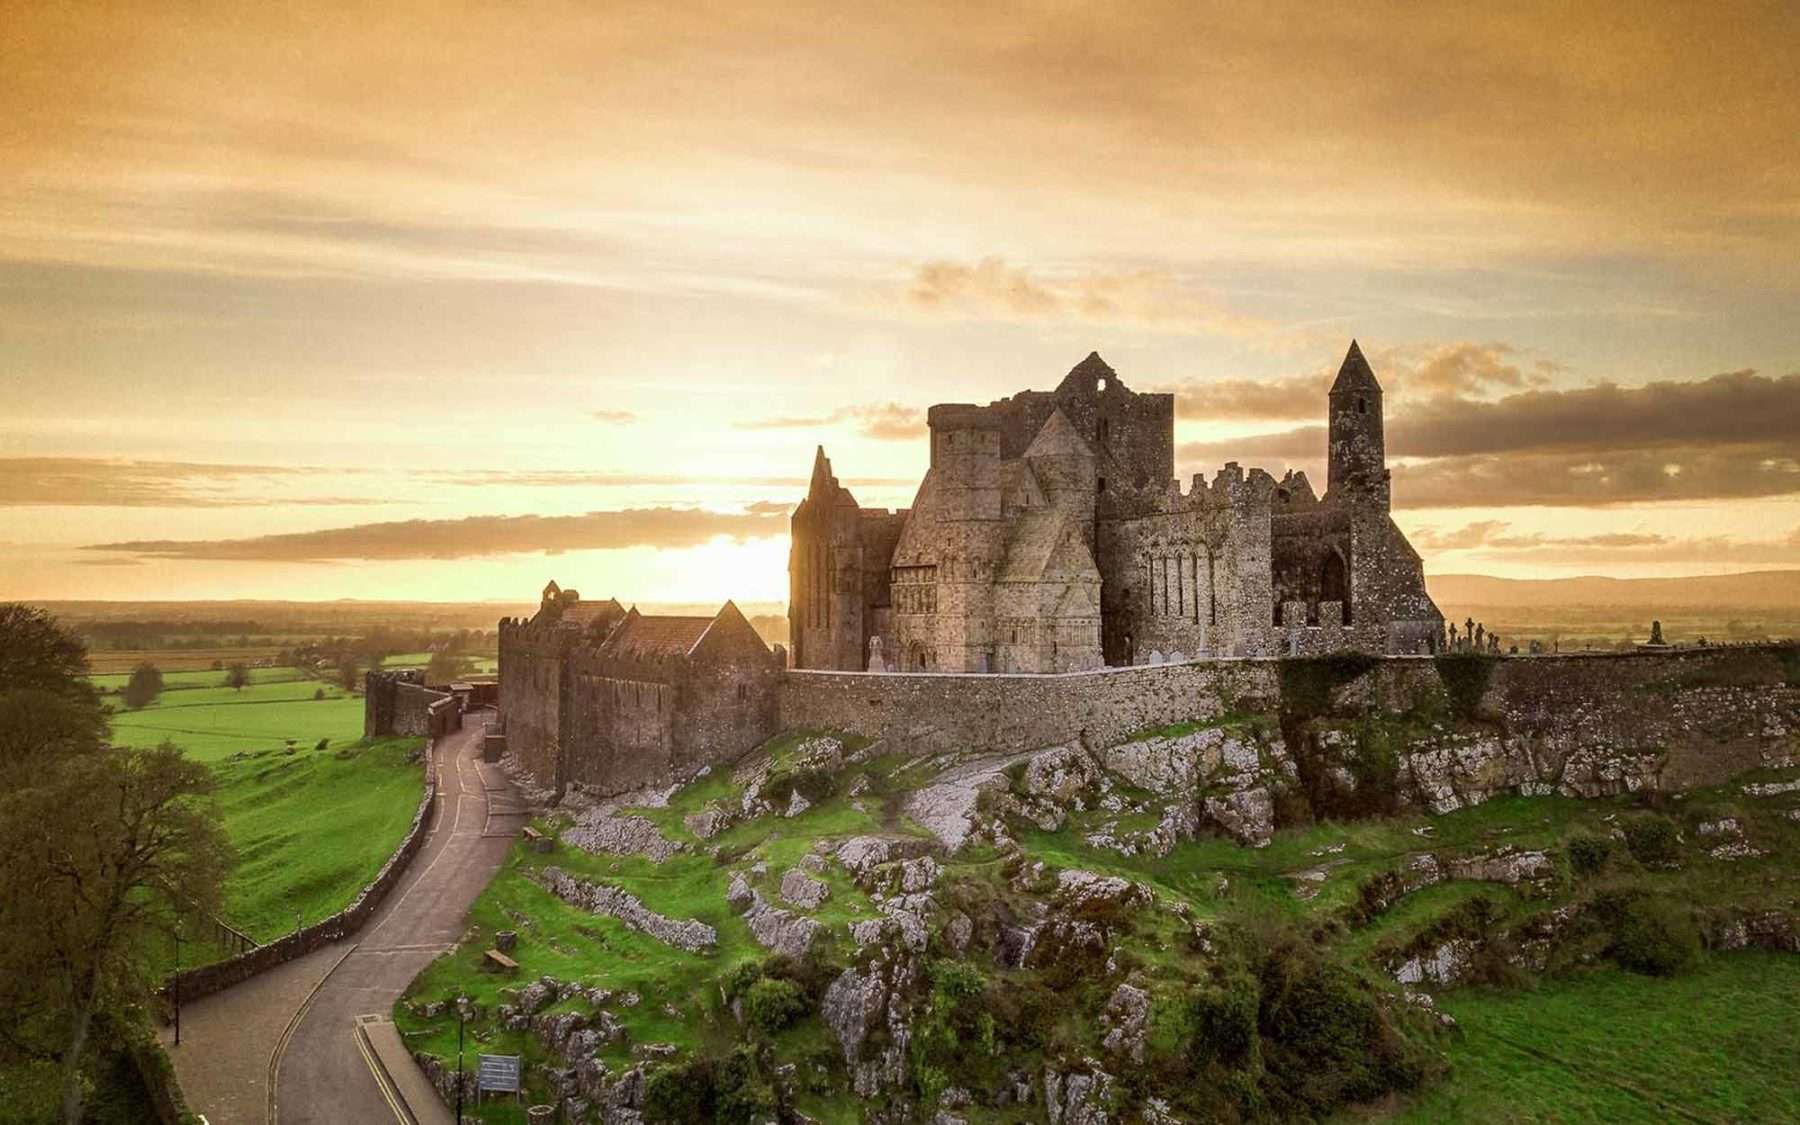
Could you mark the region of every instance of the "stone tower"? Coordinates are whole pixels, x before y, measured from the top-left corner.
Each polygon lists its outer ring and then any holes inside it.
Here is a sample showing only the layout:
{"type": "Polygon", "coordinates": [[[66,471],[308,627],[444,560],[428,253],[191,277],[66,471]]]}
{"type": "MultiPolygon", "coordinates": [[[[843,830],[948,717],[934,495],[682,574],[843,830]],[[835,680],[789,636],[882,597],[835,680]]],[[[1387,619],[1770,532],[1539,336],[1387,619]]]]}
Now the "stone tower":
{"type": "Polygon", "coordinates": [[[1384,511],[1389,503],[1388,475],[1385,465],[1382,390],[1357,342],[1353,340],[1329,392],[1328,494],[1344,498],[1345,493],[1354,493],[1378,503],[1384,511]]]}

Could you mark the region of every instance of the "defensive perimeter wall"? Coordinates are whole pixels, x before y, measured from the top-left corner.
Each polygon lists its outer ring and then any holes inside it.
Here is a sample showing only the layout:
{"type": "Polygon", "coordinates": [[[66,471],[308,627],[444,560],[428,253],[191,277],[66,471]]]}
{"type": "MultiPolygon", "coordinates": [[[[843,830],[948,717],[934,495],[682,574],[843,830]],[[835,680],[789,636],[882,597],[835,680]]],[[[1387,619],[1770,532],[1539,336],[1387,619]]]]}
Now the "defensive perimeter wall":
{"type": "Polygon", "coordinates": [[[1224,659],[1053,675],[979,675],[787,671],[781,682],[780,718],[785,729],[840,730],[886,741],[892,749],[926,753],[960,750],[1023,750],[1061,744],[1107,747],[1162,727],[1245,713],[1264,713],[1283,727],[1332,715],[1342,720],[1375,713],[1435,716],[1422,739],[1462,728],[1493,729],[1523,751],[1567,756],[1575,751],[1662,758],[1657,772],[1665,789],[1713,783],[1741,770],[1800,761],[1800,645],[1699,648],[1521,657],[1423,656],[1224,659]]]}

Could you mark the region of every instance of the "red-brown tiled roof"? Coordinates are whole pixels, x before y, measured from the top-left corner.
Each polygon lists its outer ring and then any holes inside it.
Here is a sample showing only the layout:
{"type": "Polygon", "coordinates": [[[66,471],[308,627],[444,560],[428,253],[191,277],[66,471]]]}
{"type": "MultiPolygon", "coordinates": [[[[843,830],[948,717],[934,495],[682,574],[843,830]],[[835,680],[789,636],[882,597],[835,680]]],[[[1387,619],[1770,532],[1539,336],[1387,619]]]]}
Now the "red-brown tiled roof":
{"type": "Polygon", "coordinates": [[[686,655],[697,645],[714,621],[714,617],[634,615],[629,617],[615,630],[606,643],[605,650],[615,655],[631,657],[661,657],[686,655]]]}

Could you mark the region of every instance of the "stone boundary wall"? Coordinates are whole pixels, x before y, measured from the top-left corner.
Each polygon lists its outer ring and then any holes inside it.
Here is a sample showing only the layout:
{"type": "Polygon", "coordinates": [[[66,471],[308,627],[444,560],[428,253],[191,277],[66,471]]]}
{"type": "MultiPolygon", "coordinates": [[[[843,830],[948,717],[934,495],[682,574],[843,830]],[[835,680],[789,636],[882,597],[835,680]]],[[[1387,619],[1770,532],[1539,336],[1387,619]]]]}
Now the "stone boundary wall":
{"type": "Polygon", "coordinates": [[[1024,750],[1084,740],[1094,747],[1115,744],[1142,730],[1215,716],[1229,709],[1266,710],[1279,697],[1278,661],[1266,658],[1242,658],[1114,668],[1061,674],[880,673],[788,670],[781,681],[780,720],[784,729],[836,730],[899,742],[922,753],[956,750],[1024,750]]]}
{"type": "MultiPolygon", "coordinates": [[[[1236,658],[1048,675],[838,672],[788,669],[781,682],[780,717],[784,729],[840,730],[890,741],[908,752],[1009,751],[1083,742],[1092,747],[1112,746],[1146,730],[1230,713],[1279,711],[1284,661],[1271,658],[1236,658]]],[[[1790,644],[1486,658],[1476,718],[1545,746],[1580,745],[1667,753],[1667,780],[1674,786],[1715,783],[1735,770],[1800,756],[1800,651],[1790,644]]],[[[1447,688],[1438,661],[1454,657],[1392,656],[1377,658],[1333,693],[1343,711],[1403,711],[1434,691],[1447,688]]]]}
{"type": "Polygon", "coordinates": [[[182,1003],[223,990],[277,966],[317,950],[357,931],[373,914],[403,875],[423,844],[435,811],[436,786],[433,759],[437,745],[429,744],[424,755],[425,789],[411,824],[399,847],[348,907],[316,923],[252,950],[208,965],[182,970],[168,978],[158,992],[166,1013],[178,986],[182,1003]]]}
{"type": "Polygon", "coordinates": [[[365,706],[364,738],[395,735],[440,738],[460,728],[463,699],[453,693],[425,686],[422,670],[414,669],[393,671],[371,671],[365,674],[364,698],[365,706]]]}

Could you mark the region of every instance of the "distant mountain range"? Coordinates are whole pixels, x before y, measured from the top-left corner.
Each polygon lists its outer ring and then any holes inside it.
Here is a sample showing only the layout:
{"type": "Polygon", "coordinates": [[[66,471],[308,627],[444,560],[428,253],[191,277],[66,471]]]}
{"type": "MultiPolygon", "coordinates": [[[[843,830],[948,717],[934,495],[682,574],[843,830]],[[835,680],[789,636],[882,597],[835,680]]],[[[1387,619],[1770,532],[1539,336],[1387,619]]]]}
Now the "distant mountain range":
{"type": "Polygon", "coordinates": [[[1512,579],[1470,574],[1427,575],[1429,593],[1441,605],[1542,609],[1566,607],[1612,607],[1650,610],[1688,608],[1800,609],[1800,570],[1772,570],[1731,574],[1665,578],[1615,578],[1592,576],[1550,579],[1512,579]]]}

